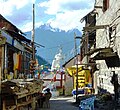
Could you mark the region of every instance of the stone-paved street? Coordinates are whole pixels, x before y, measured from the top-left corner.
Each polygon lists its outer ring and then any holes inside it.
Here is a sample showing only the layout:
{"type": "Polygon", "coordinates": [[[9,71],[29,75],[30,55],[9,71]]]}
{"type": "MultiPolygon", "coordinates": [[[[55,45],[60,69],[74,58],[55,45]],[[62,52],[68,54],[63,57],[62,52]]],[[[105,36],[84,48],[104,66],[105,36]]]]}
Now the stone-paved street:
{"type": "Polygon", "coordinates": [[[40,108],[36,109],[39,110],[79,110],[79,108],[77,105],[76,106],[72,96],[67,96],[69,97],[61,97],[51,98],[50,101],[50,109],[40,108]]]}

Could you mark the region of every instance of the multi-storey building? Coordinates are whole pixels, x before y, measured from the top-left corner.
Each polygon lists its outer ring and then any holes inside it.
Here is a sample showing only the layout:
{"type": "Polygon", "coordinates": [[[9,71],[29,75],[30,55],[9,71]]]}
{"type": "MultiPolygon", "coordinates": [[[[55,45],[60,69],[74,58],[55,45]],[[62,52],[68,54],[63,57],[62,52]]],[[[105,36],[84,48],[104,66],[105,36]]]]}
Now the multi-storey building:
{"type": "Polygon", "coordinates": [[[93,61],[97,64],[95,64],[99,70],[95,71],[94,72],[93,77],[94,75],[94,87],[97,93],[98,88],[101,88],[106,90],[111,93],[114,93],[114,87],[112,83],[111,82],[112,76],[113,78],[113,73],[115,73],[117,77],[119,85],[120,83],[120,2],[117,0],[95,0],[95,4],[93,12],[85,16],[85,19],[88,24],[87,20],[88,16],[88,15],[95,16],[95,17],[92,22],[89,19],[90,23],[83,28],[85,35],[87,39],[83,38],[87,43],[86,42],[87,46],[85,48],[84,44],[82,48],[81,46],[82,51],[80,52],[83,52],[83,49],[86,48],[87,50],[83,57],[84,60],[87,55],[87,63],[92,60],[93,61]],[[93,26],[89,25],[93,23],[93,21],[95,21],[95,25],[93,26]],[[92,39],[92,43],[91,44],[90,39],[92,39]]]}

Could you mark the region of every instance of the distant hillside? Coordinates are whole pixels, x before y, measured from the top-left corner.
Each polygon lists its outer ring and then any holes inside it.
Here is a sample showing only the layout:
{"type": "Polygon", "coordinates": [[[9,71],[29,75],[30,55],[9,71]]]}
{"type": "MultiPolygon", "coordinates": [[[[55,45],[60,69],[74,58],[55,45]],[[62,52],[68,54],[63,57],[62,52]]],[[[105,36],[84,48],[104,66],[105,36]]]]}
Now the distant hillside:
{"type": "MultiPolygon", "coordinates": [[[[43,24],[45,25],[41,25],[39,28],[35,29],[35,42],[40,44],[46,47],[44,48],[42,47],[38,48],[37,46],[37,54],[44,58],[46,60],[50,62],[51,63],[54,58],[55,54],[58,52],[58,48],[61,47],[62,47],[63,53],[64,54],[66,59],[69,59],[70,56],[73,56],[74,52],[71,51],[74,49],[74,31],[76,34],[77,35],[81,36],[81,32],[77,29],[70,30],[66,32],[63,30],[58,29],[54,28],[53,28],[48,24],[43,24]]],[[[26,32],[27,38],[31,39],[31,32],[26,32]]]]}
{"type": "Polygon", "coordinates": [[[43,65],[43,71],[49,71],[47,70],[51,68],[51,66],[49,62],[48,62],[44,59],[38,55],[36,55],[36,57],[38,60],[39,65],[43,65]]]}
{"type": "Polygon", "coordinates": [[[36,57],[38,60],[39,65],[46,65],[50,67],[51,66],[49,62],[48,62],[43,58],[38,55],[36,55],[36,57]]]}

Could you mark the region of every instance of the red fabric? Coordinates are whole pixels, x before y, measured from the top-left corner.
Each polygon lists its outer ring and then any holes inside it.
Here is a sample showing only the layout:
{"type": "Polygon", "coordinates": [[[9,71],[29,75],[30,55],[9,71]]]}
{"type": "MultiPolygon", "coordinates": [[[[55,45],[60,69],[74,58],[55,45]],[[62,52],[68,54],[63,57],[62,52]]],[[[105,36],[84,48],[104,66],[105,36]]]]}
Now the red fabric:
{"type": "Polygon", "coordinates": [[[54,75],[53,80],[55,83],[56,79],[56,75],[54,75]]]}
{"type": "Polygon", "coordinates": [[[21,65],[22,61],[22,59],[21,61],[22,57],[23,56],[19,55],[19,59],[18,70],[22,69],[21,68],[21,65]]]}

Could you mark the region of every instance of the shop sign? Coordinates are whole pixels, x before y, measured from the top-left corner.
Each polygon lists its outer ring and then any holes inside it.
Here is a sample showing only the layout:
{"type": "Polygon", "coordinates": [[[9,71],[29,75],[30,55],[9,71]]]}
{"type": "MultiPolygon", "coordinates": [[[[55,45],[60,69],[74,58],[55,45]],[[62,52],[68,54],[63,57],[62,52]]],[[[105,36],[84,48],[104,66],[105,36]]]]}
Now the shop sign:
{"type": "Polygon", "coordinates": [[[12,40],[13,38],[8,34],[3,31],[2,31],[1,35],[4,36],[5,36],[6,40],[6,42],[12,45],[12,40]]]}
{"type": "Polygon", "coordinates": [[[24,47],[21,45],[23,44],[21,44],[16,40],[12,41],[14,42],[13,45],[13,46],[22,51],[24,51],[24,47]]]}

